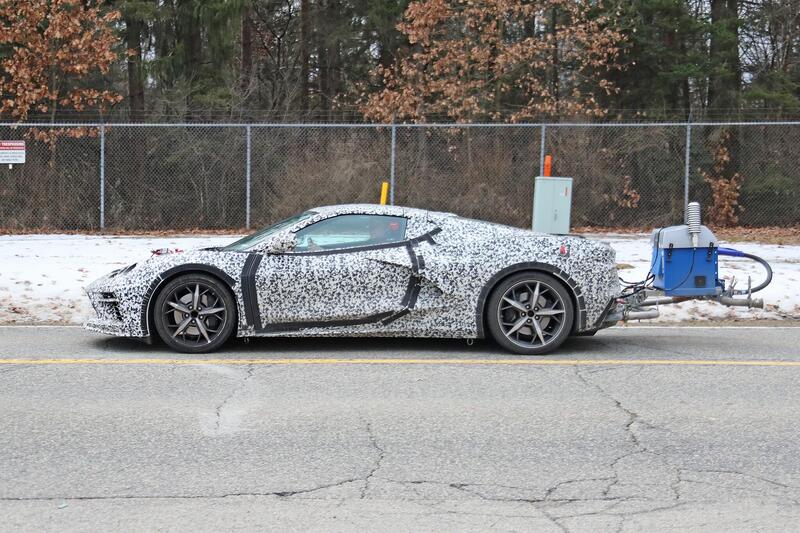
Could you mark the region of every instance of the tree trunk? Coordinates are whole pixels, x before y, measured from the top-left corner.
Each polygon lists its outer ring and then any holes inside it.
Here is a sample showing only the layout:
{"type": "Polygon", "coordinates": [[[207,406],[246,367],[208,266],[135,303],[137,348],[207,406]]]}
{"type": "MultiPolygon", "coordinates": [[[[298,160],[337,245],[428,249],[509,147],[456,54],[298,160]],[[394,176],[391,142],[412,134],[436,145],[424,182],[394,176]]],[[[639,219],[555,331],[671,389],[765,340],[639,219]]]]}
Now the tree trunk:
{"type": "MultiPolygon", "coordinates": [[[[712,33],[710,45],[711,73],[709,77],[708,104],[711,111],[710,116],[727,120],[738,109],[741,79],[739,55],[738,18],[738,0],[711,0],[712,33]]],[[[730,182],[739,181],[740,155],[739,129],[735,127],[723,127],[717,132],[719,140],[718,145],[727,152],[727,157],[716,162],[715,169],[717,174],[714,179],[730,182]]]]}
{"type": "MultiPolygon", "coordinates": [[[[144,120],[145,109],[144,82],[144,74],[142,68],[142,48],[141,44],[143,25],[143,21],[134,15],[130,15],[125,18],[125,33],[126,47],[134,53],[128,56],[127,63],[129,114],[131,122],[140,122],[144,120]]],[[[142,128],[133,128],[128,130],[127,140],[130,144],[131,149],[128,155],[132,167],[130,177],[137,183],[141,184],[145,183],[146,137],[142,128]]],[[[123,197],[128,196],[123,192],[124,188],[117,182],[116,187],[110,188],[109,192],[116,191],[123,197]]],[[[114,214],[110,213],[109,222],[114,223],[114,214]]]]}
{"type": "Polygon", "coordinates": [[[331,72],[326,28],[329,24],[331,20],[325,20],[329,6],[325,0],[319,0],[317,11],[316,37],[318,64],[319,82],[318,90],[320,97],[319,105],[321,110],[326,111],[330,110],[330,103],[328,96],[331,91],[331,72]]]}
{"type": "MultiPolygon", "coordinates": [[[[669,86],[666,90],[665,100],[662,111],[664,117],[669,117],[682,107],[681,100],[682,84],[674,83],[669,86]]],[[[664,37],[664,47],[672,53],[679,53],[685,55],[685,48],[683,42],[679,43],[675,33],[671,32],[667,32],[664,37]]]]}
{"type": "Polygon", "coordinates": [[[333,112],[336,97],[339,93],[339,89],[341,86],[341,71],[340,67],[341,61],[341,56],[338,42],[333,42],[328,54],[329,68],[329,77],[330,81],[328,87],[328,92],[326,96],[327,103],[327,108],[333,112]]]}
{"type": "Polygon", "coordinates": [[[393,51],[388,44],[384,42],[378,44],[378,64],[385,69],[388,69],[392,67],[394,63],[394,58],[393,51]]]}
{"type": "Polygon", "coordinates": [[[186,100],[187,107],[186,114],[187,122],[195,116],[194,89],[199,72],[199,68],[202,62],[202,30],[200,21],[195,11],[194,2],[190,0],[183,0],[180,4],[180,41],[184,48],[183,63],[181,67],[189,88],[186,100]]]}
{"type": "Polygon", "coordinates": [[[550,31],[552,38],[551,67],[551,93],[555,106],[555,112],[558,116],[559,106],[559,64],[557,29],[557,9],[554,5],[551,12],[550,31]]]}
{"type": "Polygon", "coordinates": [[[137,123],[143,119],[145,103],[144,96],[144,84],[142,68],[142,49],[141,42],[142,26],[142,21],[134,17],[130,16],[125,18],[125,36],[127,49],[134,53],[127,55],[127,68],[128,88],[129,110],[130,120],[137,123]]]}
{"type": "Polygon", "coordinates": [[[494,86],[494,104],[496,117],[493,120],[499,120],[502,113],[502,87],[503,79],[500,72],[501,68],[496,63],[496,58],[499,54],[499,50],[502,49],[505,30],[504,20],[502,18],[498,21],[497,28],[497,49],[494,54],[493,60],[495,72],[492,72],[496,79],[494,86]]]}
{"type": "Polygon", "coordinates": [[[691,115],[691,90],[689,77],[682,77],[682,83],[683,89],[682,93],[683,103],[683,108],[684,118],[688,121],[691,115]]]}
{"type": "Polygon", "coordinates": [[[742,78],[741,64],[740,60],[739,47],[740,42],[739,35],[739,25],[738,0],[727,0],[727,9],[730,16],[731,24],[731,31],[733,35],[733,42],[730,46],[731,67],[733,74],[733,80],[734,86],[738,100],[742,78]]]}
{"type": "Polygon", "coordinates": [[[253,40],[252,35],[253,31],[252,8],[249,2],[246,3],[242,12],[241,43],[241,88],[245,100],[251,83],[252,68],[253,60],[252,54],[253,46],[253,40]]]}
{"type": "MultiPolygon", "coordinates": [[[[684,76],[681,78],[682,94],[681,93],[684,119],[688,121],[691,115],[691,89],[689,76],[684,76]]],[[[686,57],[687,53],[687,48],[686,43],[682,38],[680,45],[680,52],[682,57],[686,57]]]]}
{"type": "Polygon", "coordinates": [[[726,118],[738,108],[741,80],[741,71],[739,58],[738,13],[738,0],[711,0],[711,12],[712,30],[710,44],[710,53],[711,71],[709,76],[708,105],[711,111],[711,116],[716,116],[720,118],[726,118]]]}
{"type": "Polygon", "coordinates": [[[309,94],[310,56],[309,45],[311,38],[311,23],[310,0],[301,0],[300,9],[301,24],[300,41],[300,108],[305,114],[309,109],[309,94]]]}

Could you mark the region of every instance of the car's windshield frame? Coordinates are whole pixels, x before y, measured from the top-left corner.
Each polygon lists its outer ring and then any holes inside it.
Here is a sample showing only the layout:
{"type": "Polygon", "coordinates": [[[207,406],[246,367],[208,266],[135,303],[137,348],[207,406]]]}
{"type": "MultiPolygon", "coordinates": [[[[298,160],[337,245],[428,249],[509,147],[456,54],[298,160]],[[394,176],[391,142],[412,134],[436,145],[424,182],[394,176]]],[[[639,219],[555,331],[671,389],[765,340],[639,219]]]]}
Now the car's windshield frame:
{"type": "Polygon", "coordinates": [[[266,242],[272,237],[281,231],[285,230],[298,224],[318,214],[316,211],[307,211],[283,220],[273,225],[262,229],[257,232],[236,241],[222,248],[222,251],[227,251],[242,252],[249,251],[261,245],[266,242]]]}

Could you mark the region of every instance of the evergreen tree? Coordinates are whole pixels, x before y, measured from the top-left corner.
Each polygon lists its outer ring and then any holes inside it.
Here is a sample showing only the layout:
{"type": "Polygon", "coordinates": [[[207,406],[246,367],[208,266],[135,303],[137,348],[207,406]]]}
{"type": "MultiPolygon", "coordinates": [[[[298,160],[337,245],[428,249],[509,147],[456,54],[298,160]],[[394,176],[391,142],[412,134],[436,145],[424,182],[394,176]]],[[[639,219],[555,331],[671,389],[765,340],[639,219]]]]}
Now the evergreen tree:
{"type": "Polygon", "coordinates": [[[693,17],[685,0],[625,0],[608,6],[609,15],[615,17],[614,23],[625,36],[619,61],[622,67],[611,75],[619,90],[607,99],[612,115],[629,118],[634,117],[658,119],[687,118],[691,110],[697,106],[695,100],[697,88],[703,85],[704,66],[707,62],[704,47],[705,28],[702,22],[693,17]]]}

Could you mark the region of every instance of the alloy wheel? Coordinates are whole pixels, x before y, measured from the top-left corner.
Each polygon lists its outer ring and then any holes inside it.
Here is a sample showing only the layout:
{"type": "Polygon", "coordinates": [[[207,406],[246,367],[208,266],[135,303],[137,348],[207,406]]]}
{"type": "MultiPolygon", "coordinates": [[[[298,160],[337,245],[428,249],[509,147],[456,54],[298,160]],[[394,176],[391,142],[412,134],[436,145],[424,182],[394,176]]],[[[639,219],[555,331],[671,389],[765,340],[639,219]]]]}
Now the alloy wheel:
{"type": "Polygon", "coordinates": [[[507,290],[501,298],[497,310],[497,316],[501,331],[509,341],[523,348],[543,348],[555,340],[560,335],[565,323],[566,310],[563,300],[556,290],[545,282],[535,280],[517,282],[507,290]]]}
{"type": "Polygon", "coordinates": [[[174,286],[163,301],[161,312],[164,319],[164,325],[168,333],[174,341],[187,347],[196,347],[210,344],[224,331],[228,316],[228,311],[222,297],[213,286],[197,281],[194,281],[174,286]]]}

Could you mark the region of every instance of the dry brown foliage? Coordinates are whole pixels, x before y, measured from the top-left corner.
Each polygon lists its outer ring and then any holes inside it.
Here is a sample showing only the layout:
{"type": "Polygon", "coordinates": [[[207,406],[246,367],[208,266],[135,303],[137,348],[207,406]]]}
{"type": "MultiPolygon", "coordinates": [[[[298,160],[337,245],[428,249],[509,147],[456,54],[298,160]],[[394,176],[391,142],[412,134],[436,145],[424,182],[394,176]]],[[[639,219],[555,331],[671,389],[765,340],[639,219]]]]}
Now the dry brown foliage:
{"type": "Polygon", "coordinates": [[[621,192],[612,194],[603,194],[602,197],[607,201],[619,208],[628,209],[633,209],[638,208],[641,197],[637,190],[633,186],[631,176],[627,175],[623,177],[623,186],[621,192]]]}
{"type": "MultiPolygon", "coordinates": [[[[103,110],[106,106],[120,101],[123,97],[111,91],[104,91],[86,87],[84,81],[89,76],[106,73],[117,58],[113,48],[117,40],[111,24],[120,17],[117,11],[103,12],[103,1],[90,4],[81,0],[30,0],[22,1],[0,0],[0,45],[8,49],[0,63],[0,115],[7,114],[17,121],[24,122],[30,113],[49,114],[54,118],[59,110],[83,111],[90,108],[103,110]]],[[[89,128],[67,130],[55,129],[35,129],[28,132],[32,138],[50,143],[58,136],[68,135],[74,137],[92,134],[89,128]]]]}
{"type": "Polygon", "coordinates": [[[709,210],[710,224],[721,227],[734,226],[738,224],[738,212],[742,210],[738,202],[740,194],[741,181],[739,172],[730,174],[731,156],[727,145],[731,137],[730,131],[723,130],[716,141],[713,150],[713,166],[711,172],[700,172],[704,180],[711,188],[712,196],[712,204],[709,210]]]}
{"type": "Polygon", "coordinates": [[[362,110],[369,119],[387,122],[394,119],[424,121],[426,115],[439,114],[464,122],[488,118],[498,120],[506,94],[521,95],[526,103],[510,116],[512,123],[542,115],[597,116],[605,112],[593,96],[599,91],[614,92],[614,85],[602,75],[614,67],[623,35],[609,27],[606,16],[590,16],[590,11],[597,8],[597,2],[561,0],[418,0],[410,3],[398,28],[406,35],[414,51],[391,68],[380,68],[374,73],[384,89],[376,94],[366,95],[362,110]],[[566,81],[579,79],[581,84],[566,81]]]}

